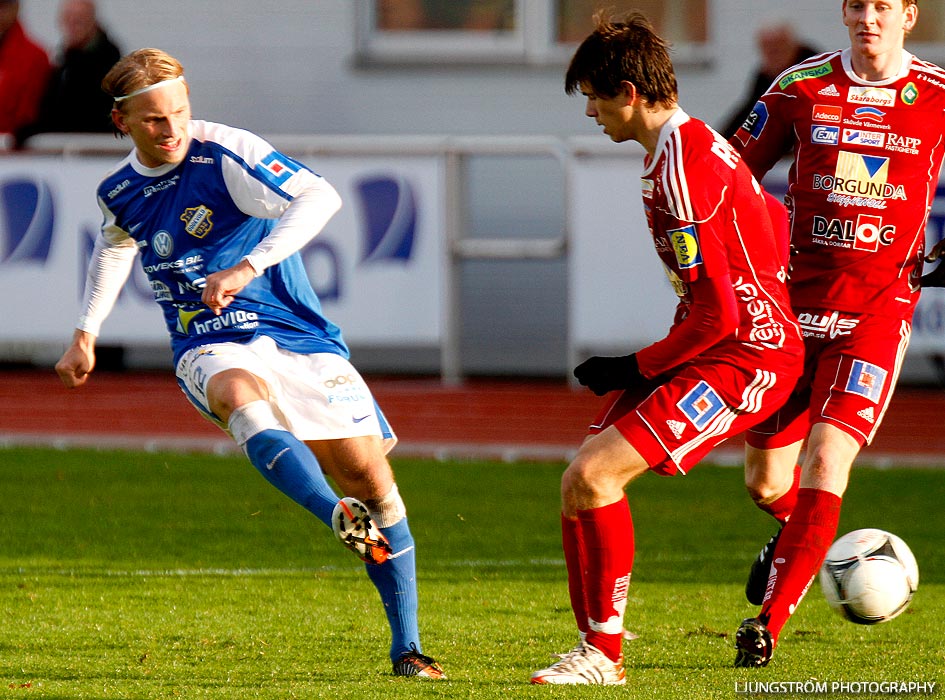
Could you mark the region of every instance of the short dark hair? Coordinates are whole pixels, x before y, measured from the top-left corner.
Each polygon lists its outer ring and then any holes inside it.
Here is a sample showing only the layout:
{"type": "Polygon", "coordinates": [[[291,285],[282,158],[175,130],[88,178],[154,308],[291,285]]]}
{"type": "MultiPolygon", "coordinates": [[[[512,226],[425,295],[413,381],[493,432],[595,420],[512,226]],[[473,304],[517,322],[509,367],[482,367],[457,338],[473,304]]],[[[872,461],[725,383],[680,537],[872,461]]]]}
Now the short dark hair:
{"type": "Polygon", "coordinates": [[[678,95],[677,81],[669,53],[669,44],[656,34],[649,20],[640,12],[631,12],[623,21],[615,22],[602,12],[595,15],[596,28],[580,45],[572,58],[565,77],[565,92],[573,95],[587,85],[600,97],[614,98],[620,91],[622,81],[628,81],[652,104],[661,104],[668,107],[676,103],[678,95]]]}

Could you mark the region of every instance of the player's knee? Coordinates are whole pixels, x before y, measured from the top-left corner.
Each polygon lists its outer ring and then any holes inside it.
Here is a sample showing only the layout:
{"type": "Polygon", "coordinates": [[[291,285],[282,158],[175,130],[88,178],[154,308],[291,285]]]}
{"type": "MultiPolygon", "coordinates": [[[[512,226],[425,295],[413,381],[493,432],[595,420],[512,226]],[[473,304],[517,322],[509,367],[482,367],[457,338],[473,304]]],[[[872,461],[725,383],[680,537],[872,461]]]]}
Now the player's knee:
{"type": "Polygon", "coordinates": [[[562,502],[575,504],[579,508],[587,508],[589,504],[597,502],[607,494],[609,485],[599,469],[597,469],[594,460],[589,458],[583,458],[579,455],[569,466],[562,478],[562,502]]]}
{"type": "Polygon", "coordinates": [[[776,500],[785,493],[790,487],[789,483],[786,488],[780,484],[775,484],[768,481],[760,480],[755,481],[746,482],[746,490],[753,501],[758,504],[765,504],[770,503],[776,500]]]}
{"type": "Polygon", "coordinates": [[[228,422],[230,415],[240,407],[255,401],[264,400],[266,396],[265,388],[256,376],[245,370],[233,369],[220,372],[211,377],[207,385],[207,399],[211,411],[223,420],[228,422]]]}
{"type": "Polygon", "coordinates": [[[856,439],[841,430],[829,425],[817,425],[817,430],[813,431],[804,466],[802,484],[808,487],[830,491],[841,496],[846,487],[853,462],[860,449],[860,444],[856,439]]]}
{"type": "Polygon", "coordinates": [[[795,463],[793,459],[779,459],[769,451],[750,449],[746,451],[745,466],[745,484],[748,494],[755,503],[762,505],[773,502],[789,491],[793,484],[795,463]]]}

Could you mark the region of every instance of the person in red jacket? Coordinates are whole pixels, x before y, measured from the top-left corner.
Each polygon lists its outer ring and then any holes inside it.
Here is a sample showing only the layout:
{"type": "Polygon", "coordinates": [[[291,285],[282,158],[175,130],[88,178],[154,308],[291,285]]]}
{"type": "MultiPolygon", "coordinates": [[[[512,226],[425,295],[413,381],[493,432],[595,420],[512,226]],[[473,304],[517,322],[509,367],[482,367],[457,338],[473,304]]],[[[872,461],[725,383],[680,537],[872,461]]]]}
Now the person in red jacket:
{"type": "Polygon", "coordinates": [[[44,49],[27,36],[19,20],[19,2],[15,0],[0,0],[0,134],[11,134],[36,119],[40,103],[51,69],[48,57],[44,49]]]}
{"type": "Polygon", "coordinates": [[[622,650],[623,619],[634,554],[633,523],[624,487],[649,470],[664,475],[684,474],[718,444],[770,415],[786,400],[802,370],[803,340],[789,303],[786,283],[787,243],[785,233],[775,231],[769,209],[784,217],[783,207],[770,201],[734,148],[703,122],[688,115],[677,105],[677,83],[667,47],[642,14],[633,13],[620,23],[599,17],[597,29],[579,46],[566,73],[565,91],[586,96],[586,112],[614,142],[637,141],[646,151],[641,179],[643,203],[653,244],[679,299],[675,320],[665,338],[624,357],[592,357],[573,370],[577,380],[596,394],[611,396],[562,478],[562,535],[571,603],[580,638],[579,644],[549,667],[531,674],[532,684],[625,684],[622,650]]]}

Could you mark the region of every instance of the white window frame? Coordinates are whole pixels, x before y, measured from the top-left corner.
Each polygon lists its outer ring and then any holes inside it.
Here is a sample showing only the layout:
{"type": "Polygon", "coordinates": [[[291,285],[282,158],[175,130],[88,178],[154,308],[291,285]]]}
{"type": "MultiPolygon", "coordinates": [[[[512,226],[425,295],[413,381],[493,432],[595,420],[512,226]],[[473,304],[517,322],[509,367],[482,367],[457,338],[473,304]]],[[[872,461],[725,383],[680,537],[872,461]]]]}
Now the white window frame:
{"type": "MultiPolygon", "coordinates": [[[[376,26],[376,0],[356,0],[356,34],[357,60],[360,65],[490,65],[560,66],[567,63],[574,51],[574,44],[560,43],[555,40],[555,0],[514,0],[515,29],[503,32],[493,32],[446,30],[384,31],[376,26]]],[[[674,64],[707,65],[712,58],[711,39],[703,43],[673,43],[674,64]]]]}

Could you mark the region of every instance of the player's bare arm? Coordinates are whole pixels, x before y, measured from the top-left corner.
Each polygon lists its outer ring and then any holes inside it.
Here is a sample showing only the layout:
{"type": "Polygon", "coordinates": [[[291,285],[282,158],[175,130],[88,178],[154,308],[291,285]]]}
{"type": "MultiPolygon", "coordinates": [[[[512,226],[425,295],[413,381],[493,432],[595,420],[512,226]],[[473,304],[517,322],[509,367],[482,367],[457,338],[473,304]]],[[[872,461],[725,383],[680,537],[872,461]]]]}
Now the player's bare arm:
{"type": "Polygon", "coordinates": [[[95,348],[96,336],[84,331],[76,329],[72,342],[55,366],[57,372],[64,385],[69,388],[76,388],[83,385],[87,380],[95,365],[95,348]]]}

